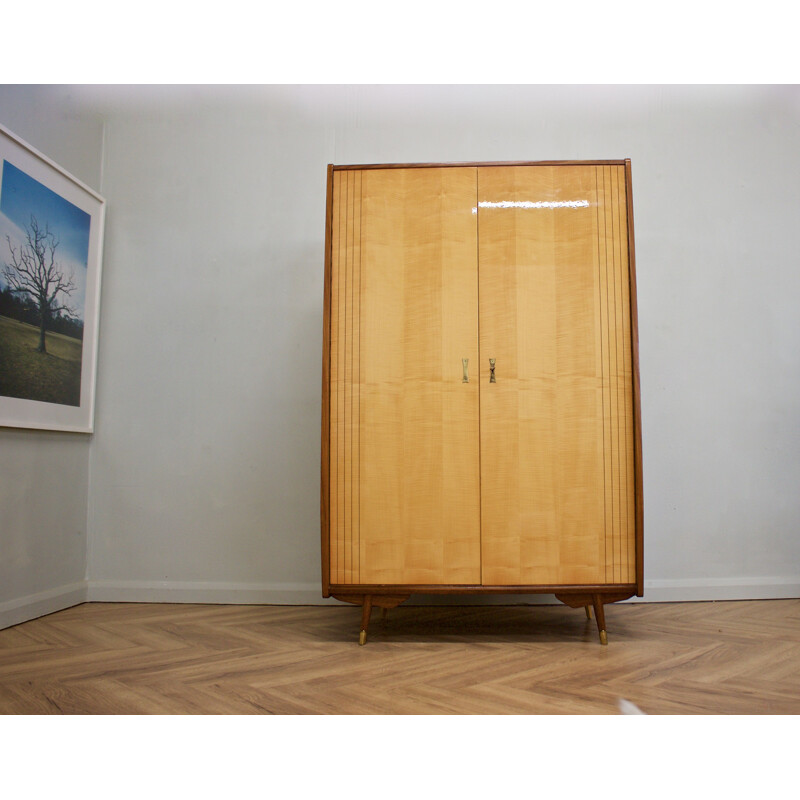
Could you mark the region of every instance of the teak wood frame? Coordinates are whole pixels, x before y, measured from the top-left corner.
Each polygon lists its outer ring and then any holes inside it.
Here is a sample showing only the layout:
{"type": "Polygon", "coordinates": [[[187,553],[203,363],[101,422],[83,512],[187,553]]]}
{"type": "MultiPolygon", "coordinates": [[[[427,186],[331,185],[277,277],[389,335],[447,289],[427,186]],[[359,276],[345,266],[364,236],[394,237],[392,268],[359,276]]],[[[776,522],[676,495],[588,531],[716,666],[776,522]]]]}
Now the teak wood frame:
{"type": "Polygon", "coordinates": [[[588,618],[593,608],[601,644],[607,644],[603,605],[643,595],[643,507],[642,442],[637,304],[631,170],[630,159],[618,160],[427,163],[346,165],[328,165],[327,174],[323,324],[321,459],[321,506],[322,596],[363,606],[359,643],[365,645],[372,607],[393,608],[407,600],[413,594],[553,594],[556,599],[572,608],[584,607],[588,618]],[[333,178],[335,171],[352,170],[505,166],[556,166],[561,165],[624,166],[627,213],[627,229],[631,364],[632,372],[632,401],[635,526],[635,583],[583,585],[511,585],[337,584],[331,582],[330,565],[331,341],[333,178]]]}

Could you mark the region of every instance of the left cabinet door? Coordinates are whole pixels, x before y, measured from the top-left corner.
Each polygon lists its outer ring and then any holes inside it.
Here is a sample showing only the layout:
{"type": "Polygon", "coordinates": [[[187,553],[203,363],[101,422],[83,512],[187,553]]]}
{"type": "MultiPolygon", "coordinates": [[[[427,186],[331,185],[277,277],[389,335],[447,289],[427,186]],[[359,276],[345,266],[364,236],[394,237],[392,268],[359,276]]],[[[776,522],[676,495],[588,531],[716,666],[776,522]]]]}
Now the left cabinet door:
{"type": "Polygon", "coordinates": [[[329,392],[328,563],[330,585],[472,585],[480,583],[480,516],[477,229],[475,168],[427,168],[333,169],[332,174],[330,226],[329,392]]]}

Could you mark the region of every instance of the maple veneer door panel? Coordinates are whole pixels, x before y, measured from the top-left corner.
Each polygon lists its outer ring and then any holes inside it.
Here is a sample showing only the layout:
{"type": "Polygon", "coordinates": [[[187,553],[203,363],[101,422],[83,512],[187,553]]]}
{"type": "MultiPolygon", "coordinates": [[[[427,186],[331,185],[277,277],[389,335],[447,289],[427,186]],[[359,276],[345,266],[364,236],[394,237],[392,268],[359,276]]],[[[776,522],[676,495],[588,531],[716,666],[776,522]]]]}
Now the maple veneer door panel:
{"type": "MultiPolygon", "coordinates": [[[[482,534],[482,582],[487,585],[571,585],[622,582],[621,543],[624,538],[633,564],[633,523],[621,534],[621,509],[633,501],[633,484],[619,468],[619,433],[629,426],[632,449],[632,421],[624,419],[626,374],[622,359],[609,362],[609,338],[615,355],[626,346],[622,288],[610,306],[605,296],[607,276],[627,270],[618,247],[615,266],[609,267],[604,252],[620,233],[618,204],[615,229],[600,224],[612,216],[607,206],[620,200],[599,181],[597,166],[481,167],[479,185],[482,534]],[[489,358],[496,358],[496,384],[489,383],[489,358]],[[609,542],[619,539],[614,555],[609,556],[609,542]]],[[[630,415],[630,389],[626,406],[630,415]]]]}
{"type": "Polygon", "coordinates": [[[636,583],[636,516],[634,452],[632,338],[626,183],[624,167],[604,165],[595,167],[597,206],[598,247],[597,261],[602,286],[599,303],[601,322],[601,357],[604,424],[605,548],[606,580],[610,583],[636,583]]]}
{"type": "MultiPolygon", "coordinates": [[[[342,185],[353,223],[337,235],[335,211],[332,257],[333,287],[345,285],[338,315],[332,313],[332,338],[336,338],[337,322],[348,343],[339,357],[335,341],[331,347],[331,501],[336,494],[338,508],[331,510],[331,582],[354,584],[475,584],[480,582],[480,513],[477,356],[477,244],[475,218],[476,168],[378,169],[334,172],[334,205],[342,185]],[[340,252],[352,251],[353,267],[336,266],[337,238],[340,252]],[[464,357],[469,359],[470,383],[462,383],[464,357]],[[349,442],[334,452],[341,437],[349,442]],[[333,394],[342,399],[334,409],[333,394]]],[[[338,293],[332,289],[332,306],[338,293]]]]}

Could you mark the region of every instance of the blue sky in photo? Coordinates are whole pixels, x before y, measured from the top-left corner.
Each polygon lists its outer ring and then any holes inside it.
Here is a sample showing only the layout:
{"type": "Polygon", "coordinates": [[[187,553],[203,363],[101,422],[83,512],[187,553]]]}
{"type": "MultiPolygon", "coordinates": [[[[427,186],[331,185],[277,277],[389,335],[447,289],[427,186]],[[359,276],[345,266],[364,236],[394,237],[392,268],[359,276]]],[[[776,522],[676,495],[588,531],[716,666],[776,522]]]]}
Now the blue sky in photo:
{"type": "Polygon", "coordinates": [[[31,216],[35,216],[41,230],[47,225],[59,242],[56,252],[56,262],[67,262],[87,270],[91,216],[7,161],[4,160],[0,190],[0,212],[23,231],[30,224],[31,216]]]}

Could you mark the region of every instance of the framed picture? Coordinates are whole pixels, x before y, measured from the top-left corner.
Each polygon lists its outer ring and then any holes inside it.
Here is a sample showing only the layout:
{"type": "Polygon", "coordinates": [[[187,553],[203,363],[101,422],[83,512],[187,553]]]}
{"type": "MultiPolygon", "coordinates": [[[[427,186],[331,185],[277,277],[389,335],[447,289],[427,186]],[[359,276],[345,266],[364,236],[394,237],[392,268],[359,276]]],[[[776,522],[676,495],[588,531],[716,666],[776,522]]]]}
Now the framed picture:
{"type": "Polygon", "coordinates": [[[89,434],[93,429],[105,199],[0,125],[0,426],[84,432],[89,434]]]}

